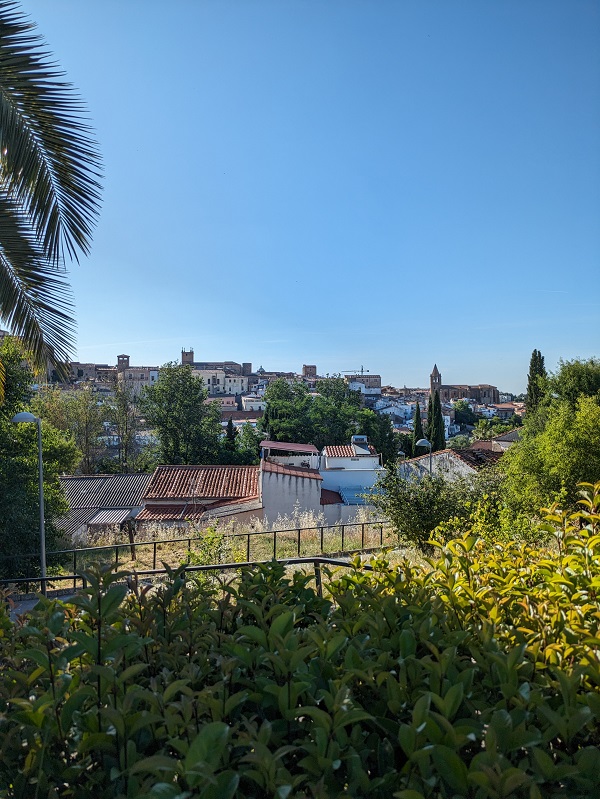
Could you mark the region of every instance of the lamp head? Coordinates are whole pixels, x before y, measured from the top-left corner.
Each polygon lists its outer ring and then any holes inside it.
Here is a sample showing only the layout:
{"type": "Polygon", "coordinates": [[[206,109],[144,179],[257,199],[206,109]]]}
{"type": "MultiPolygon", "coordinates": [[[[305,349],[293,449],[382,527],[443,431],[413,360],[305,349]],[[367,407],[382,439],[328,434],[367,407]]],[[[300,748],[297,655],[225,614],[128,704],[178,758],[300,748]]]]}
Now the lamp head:
{"type": "Polygon", "coordinates": [[[38,422],[38,417],[29,412],[19,412],[10,420],[14,423],[29,423],[33,422],[34,423],[38,422]]]}

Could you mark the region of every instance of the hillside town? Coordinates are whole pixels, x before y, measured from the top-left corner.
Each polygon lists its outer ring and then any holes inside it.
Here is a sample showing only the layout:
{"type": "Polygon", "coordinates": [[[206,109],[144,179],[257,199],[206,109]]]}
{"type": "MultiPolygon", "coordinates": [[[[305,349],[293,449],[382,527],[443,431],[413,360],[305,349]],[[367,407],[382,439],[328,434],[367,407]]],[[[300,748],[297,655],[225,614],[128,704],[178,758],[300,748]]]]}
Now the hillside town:
{"type": "MultiPolygon", "coordinates": [[[[464,384],[448,385],[442,383],[442,375],[435,363],[429,378],[429,386],[421,388],[396,387],[382,382],[382,376],[362,369],[354,373],[343,373],[343,378],[349,389],[360,393],[362,405],[390,418],[396,431],[412,433],[417,402],[421,404],[421,419],[426,423],[427,401],[430,395],[437,390],[440,394],[446,439],[459,434],[461,427],[456,421],[454,406],[458,401],[466,401],[473,413],[478,417],[506,421],[514,416],[521,417],[525,414],[525,403],[489,384],[468,385],[464,384]]],[[[265,370],[261,365],[255,372],[249,362],[195,360],[194,349],[182,349],[180,363],[191,367],[193,375],[202,379],[208,391],[207,401],[219,403],[223,426],[231,419],[237,429],[248,423],[255,427],[265,408],[265,390],[276,380],[283,380],[289,385],[301,383],[318,395],[320,382],[330,377],[318,374],[316,365],[303,365],[300,372],[265,370]]],[[[136,397],[146,388],[157,383],[160,366],[143,366],[130,364],[130,355],[117,355],[117,364],[70,362],[69,367],[70,381],[61,383],[54,369],[49,376],[50,381],[64,391],[75,391],[87,387],[102,396],[111,396],[116,386],[129,389],[136,397]]]]}

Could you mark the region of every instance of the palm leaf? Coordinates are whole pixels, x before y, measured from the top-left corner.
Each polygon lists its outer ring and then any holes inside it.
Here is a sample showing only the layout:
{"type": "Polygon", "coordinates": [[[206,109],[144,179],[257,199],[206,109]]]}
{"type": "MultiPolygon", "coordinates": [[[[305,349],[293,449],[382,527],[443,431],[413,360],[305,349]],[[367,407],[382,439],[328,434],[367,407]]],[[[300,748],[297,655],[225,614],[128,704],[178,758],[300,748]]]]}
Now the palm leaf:
{"type": "Polygon", "coordinates": [[[46,371],[49,362],[57,365],[67,361],[74,328],[71,293],[64,269],[58,269],[40,251],[36,241],[27,223],[12,200],[0,193],[0,318],[16,335],[20,336],[38,366],[46,371]]]}
{"type": "Polygon", "coordinates": [[[93,228],[99,211],[100,189],[100,158],[79,98],[50,59],[34,26],[19,10],[15,1],[0,0],[0,317],[23,342],[39,366],[47,367],[48,361],[58,366],[68,358],[73,341],[73,315],[69,289],[64,268],[65,255],[77,259],[78,253],[89,253],[93,228]]]}
{"type": "Polygon", "coordinates": [[[88,124],[83,121],[83,105],[69,84],[59,79],[64,75],[50,61],[33,24],[17,11],[15,2],[0,1],[0,134],[1,172],[4,188],[21,206],[30,219],[37,238],[46,256],[57,263],[63,258],[63,246],[70,257],[77,257],[78,252],[88,253],[94,224],[99,208],[100,190],[99,155],[88,124]]]}

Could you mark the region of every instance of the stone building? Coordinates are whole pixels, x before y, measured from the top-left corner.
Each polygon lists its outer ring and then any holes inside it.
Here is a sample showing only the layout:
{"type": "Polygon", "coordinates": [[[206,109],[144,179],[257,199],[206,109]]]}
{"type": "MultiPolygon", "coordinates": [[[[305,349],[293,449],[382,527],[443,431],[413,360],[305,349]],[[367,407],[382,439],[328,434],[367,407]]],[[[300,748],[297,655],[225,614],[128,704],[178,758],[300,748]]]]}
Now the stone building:
{"type": "Polygon", "coordinates": [[[481,404],[491,404],[499,402],[499,392],[497,387],[489,384],[468,385],[464,384],[454,385],[446,385],[442,384],[442,376],[435,363],[430,378],[430,388],[432,395],[435,391],[439,392],[441,402],[449,402],[453,400],[466,399],[471,399],[481,404]]]}

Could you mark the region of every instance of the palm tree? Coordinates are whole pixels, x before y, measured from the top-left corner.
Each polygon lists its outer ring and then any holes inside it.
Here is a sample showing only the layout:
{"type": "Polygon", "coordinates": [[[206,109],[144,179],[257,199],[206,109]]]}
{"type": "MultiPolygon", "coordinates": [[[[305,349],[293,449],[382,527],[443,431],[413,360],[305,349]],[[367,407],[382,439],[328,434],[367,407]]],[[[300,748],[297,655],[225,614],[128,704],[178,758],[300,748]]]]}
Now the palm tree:
{"type": "Polygon", "coordinates": [[[100,157],[80,100],[51,59],[33,23],[27,19],[13,0],[0,0],[0,321],[21,339],[35,365],[45,370],[49,363],[59,366],[69,359],[74,336],[71,290],[66,278],[65,261],[89,252],[92,232],[99,211],[100,195],[100,157]]]}

